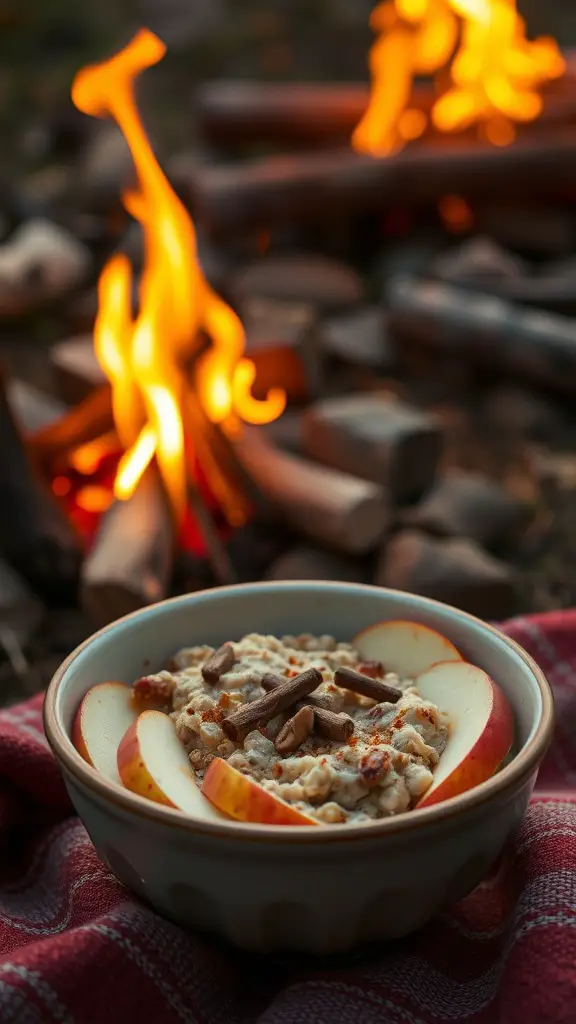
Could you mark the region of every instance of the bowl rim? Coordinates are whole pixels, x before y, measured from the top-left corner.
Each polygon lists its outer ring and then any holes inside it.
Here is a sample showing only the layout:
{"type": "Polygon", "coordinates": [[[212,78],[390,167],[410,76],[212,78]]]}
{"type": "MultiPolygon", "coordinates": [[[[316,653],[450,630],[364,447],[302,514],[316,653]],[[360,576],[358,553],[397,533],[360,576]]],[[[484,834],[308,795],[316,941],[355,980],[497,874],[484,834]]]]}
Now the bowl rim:
{"type": "Polygon", "coordinates": [[[523,783],[538,767],[551,740],[554,724],[554,698],[544,672],[522,646],[497,628],[470,614],[440,601],[392,589],[361,584],[330,581],[263,581],[209,589],[173,597],[137,610],[105,626],[88,637],[69,654],[54,674],[46,691],[43,707],[43,724],[48,741],[56,758],[76,780],[102,800],[114,805],[117,809],[189,834],[262,842],[277,842],[304,845],[311,843],[338,843],[401,834],[451,819],[463,812],[478,807],[502,793],[523,783]],[[60,725],[56,709],[59,688],[69,668],[88,646],[123,623],[152,614],[156,608],[185,603],[189,599],[201,600],[203,596],[259,589],[293,589],[299,585],[311,584],[316,589],[357,589],[391,597],[410,598],[427,609],[447,609],[464,621],[492,634],[518,655],[536,682],[541,696],[541,713],[531,738],[506,766],[488,780],[458,795],[414,813],[410,811],[374,822],[351,825],[346,823],[322,828],[305,828],[301,826],[278,826],[229,820],[217,821],[192,818],[181,810],[150,801],[106,779],[84,760],[74,747],[71,738],[60,725]]]}

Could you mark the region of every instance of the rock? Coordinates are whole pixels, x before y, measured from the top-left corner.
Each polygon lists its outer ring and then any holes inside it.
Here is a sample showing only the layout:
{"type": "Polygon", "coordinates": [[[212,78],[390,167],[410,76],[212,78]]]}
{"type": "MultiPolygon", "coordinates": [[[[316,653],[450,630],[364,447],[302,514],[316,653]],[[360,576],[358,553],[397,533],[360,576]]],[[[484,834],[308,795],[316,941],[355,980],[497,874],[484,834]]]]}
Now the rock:
{"type": "Polygon", "coordinates": [[[429,271],[432,275],[450,283],[465,283],[471,280],[477,281],[499,281],[503,279],[517,279],[528,274],[528,267],[522,260],[508,252],[487,236],[477,236],[438,256],[430,266],[429,271]]]}
{"type": "Polygon", "coordinates": [[[92,268],[92,260],[89,250],[66,230],[47,220],[39,218],[27,222],[17,229],[5,243],[0,246],[0,315],[15,316],[30,312],[45,303],[62,297],[76,288],[86,280],[92,268]]]}
{"type": "Polygon", "coordinates": [[[389,395],[353,394],[348,396],[327,399],[316,403],[309,408],[304,417],[304,446],[308,454],[319,461],[334,468],[383,485],[389,492],[393,501],[402,502],[419,497],[433,482],[442,452],[442,434],[432,419],[415,408],[393,399],[389,395]]]}
{"type": "Polygon", "coordinates": [[[385,312],[380,306],[369,306],[347,314],[342,314],[326,321],[324,327],[324,343],[326,352],[344,362],[385,372],[389,371],[395,363],[394,352],[387,335],[387,325],[385,312]]]}
{"type": "Polygon", "coordinates": [[[443,537],[466,537],[489,547],[511,536],[527,522],[529,510],[525,504],[513,496],[498,483],[479,473],[463,472],[459,470],[451,470],[438,480],[434,487],[418,506],[405,512],[402,518],[405,524],[443,537]]]}
{"type": "Polygon", "coordinates": [[[380,585],[440,600],[485,619],[496,621],[512,614],[516,611],[515,574],[509,566],[484,552],[477,544],[467,539],[455,539],[443,540],[431,538],[415,530],[404,530],[394,536],[384,548],[378,563],[375,582],[380,585]]]}
{"type": "Polygon", "coordinates": [[[263,399],[270,388],[280,387],[285,390],[289,401],[301,402],[319,394],[323,377],[322,356],[318,318],[314,308],[310,304],[281,302],[265,299],[250,299],[241,308],[241,317],[246,333],[246,355],[254,362],[257,371],[255,383],[252,389],[255,398],[263,399]]]}
{"type": "Polygon", "coordinates": [[[362,301],[364,294],[364,285],[355,270],[344,263],[327,257],[311,255],[304,252],[284,255],[267,255],[238,271],[231,282],[231,293],[237,305],[241,306],[248,298],[257,297],[277,300],[309,303],[325,311],[343,309],[356,305],[362,301]]]}
{"type": "Polygon", "coordinates": [[[332,552],[306,545],[298,545],[288,550],[274,561],[266,573],[266,579],[278,581],[283,580],[325,580],[355,582],[367,582],[367,573],[359,560],[338,555],[332,552]]]}

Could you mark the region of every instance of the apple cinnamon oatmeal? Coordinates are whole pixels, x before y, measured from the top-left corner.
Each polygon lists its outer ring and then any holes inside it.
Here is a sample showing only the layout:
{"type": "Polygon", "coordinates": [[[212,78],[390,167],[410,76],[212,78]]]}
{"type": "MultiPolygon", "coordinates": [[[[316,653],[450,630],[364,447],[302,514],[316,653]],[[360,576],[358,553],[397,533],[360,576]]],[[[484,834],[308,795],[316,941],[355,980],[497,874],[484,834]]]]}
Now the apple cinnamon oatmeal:
{"type": "Polygon", "coordinates": [[[237,642],[225,644],[216,651],[205,645],[179,650],[166,670],[135,682],[135,692],[142,699],[165,699],[199,783],[214,758],[221,758],[276,796],[321,823],[362,822],[397,814],[412,808],[431,786],[433,770],[447,743],[448,720],[436,706],[420,697],[413,681],[387,672],[378,662],[365,662],[350,644],[337,642],[332,636],[270,636],[250,634],[237,642]]]}

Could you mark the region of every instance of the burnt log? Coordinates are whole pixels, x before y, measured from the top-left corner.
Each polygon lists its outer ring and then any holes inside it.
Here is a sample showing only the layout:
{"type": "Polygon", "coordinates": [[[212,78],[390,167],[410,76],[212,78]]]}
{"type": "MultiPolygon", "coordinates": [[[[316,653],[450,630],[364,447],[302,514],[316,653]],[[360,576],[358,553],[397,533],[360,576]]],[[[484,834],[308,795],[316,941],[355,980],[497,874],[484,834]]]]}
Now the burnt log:
{"type": "Polygon", "coordinates": [[[303,435],[305,452],[311,457],[342,472],[353,474],[384,486],[395,501],[407,501],[419,497],[433,482],[442,453],[442,433],[433,420],[420,410],[384,395],[372,394],[353,394],[320,401],[309,407],[303,418],[303,435]]]}
{"type": "Polygon", "coordinates": [[[341,218],[383,210],[398,204],[415,207],[436,202],[445,195],[456,193],[468,200],[491,199],[497,193],[501,199],[557,199],[562,195],[573,196],[576,173],[576,129],[570,125],[548,126],[535,123],[512,145],[503,148],[473,139],[438,137],[415,144],[391,156],[378,158],[356,153],[347,148],[314,153],[277,156],[234,164],[193,169],[182,186],[201,226],[217,234],[280,223],[315,222],[331,216],[341,218]]]}
{"type": "Polygon", "coordinates": [[[131,498],[125,501],[116,501],[102,519],[92,547],[83,563],[80,584],[80,600],[82,608],[95,624],[101,626],[135,610],[160,600],[166,596],[172,571],[174,543],[174,530],[173,519],[165,493],[155,467],[150,467],[143,476],[131,498]]]}
{"type": "Polygon", "coordinates": [[[37,593],[51,600],[67,597],[75,590],[79,567],[80,555],[79,539],[70,522],[41,478],[36,475],[27,453],[22,435],[17,425],[8,399],[4,377],[0,370],[0,495],[0,552],[30,584],[37,593]]]}
{"type": "Polygon", "coordinates": [[[412,340],[461,360],[485,364],[492,369],[522,376],[567,395],[576,395],[576,319],[524,308],[502,299],[473,292],[447,285],[402,278],[391,283],[388,291],[390,328],[398,340],[412,340]]]}
{"type": "Polygon", "coordinates": [[[418,506],[405,512],[402,518],[405,524],[439,536],[450,537],[465,537],[489,547],[511,537],[529,520],[529,507],[496,482],[482,474],[452,470],[446,472],[418,506]]]}

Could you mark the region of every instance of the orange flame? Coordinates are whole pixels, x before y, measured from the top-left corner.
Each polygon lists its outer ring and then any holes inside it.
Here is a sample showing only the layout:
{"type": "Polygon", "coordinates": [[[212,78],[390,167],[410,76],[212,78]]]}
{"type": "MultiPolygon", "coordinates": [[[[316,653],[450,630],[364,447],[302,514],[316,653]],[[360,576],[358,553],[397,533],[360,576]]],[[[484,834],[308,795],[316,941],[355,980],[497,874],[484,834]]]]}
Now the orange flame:
{"type": "Polygon", "coordinates": [[[123,131],[131,151],[138,179],[138,188],[123,195],[124,208],[142,225],[145,242],[145,261],[139,289],[139,308],[135,319],[132,315],[132,267],[124,255],[114,255],[103,269],[99,283],[99,309],[94,332],[96,355],[112,386],[114,421],[124,452],[113,487],[117,498],[128,499],[154,455],[156,459],[177,518],[182,516],[186,503],[186,468],[182,411],[187,383],[184,367],[187,357],[194,353],[200,329],[209,335],[212,346],[198,361],[196,376],[200,403],[210,421],[233,427],[239,418],[250,423],[270,422],[284,410],[285,394],[279,389],[272,390],[264,401],[256,401],[250,390],[255,374],[252,362],[244,358],[245,337],[240,319],[208,286],[198,262],[194,225],[159,167],[138,114],[133,93],[134,77],[163,58],[166,47],[152,32],[142,29],[125,49],[106,62],[83,69],[77,74],[72,87],[72,100],[81,111],[96,117],[112,116],[123,131]]]}
{"type": "Polygon", "coordinates": [[[515,123],[536,120],[542,109],[541,86],[565,73],[565,62],[554,40],[546,38],[528,41],[525,34],[525,22],[518,14],[515,0],[384,0],[372,11],[371,26],[378,35],[371,49],[369,61],[372,87],[368,108],[353,134],[352,143],[356,150],[379,156],[393,152],[426,130],[430,121],[441,132],[455,132],[477,124],[488,141],[505,146],[516,138],[515,123]],[[433,105],[430,118],[421,110],[413,108],[413,82],[416,75],[434,75],[439,92],[443,86],[437,75],[449,66],[449,84],[433,105]]]}

